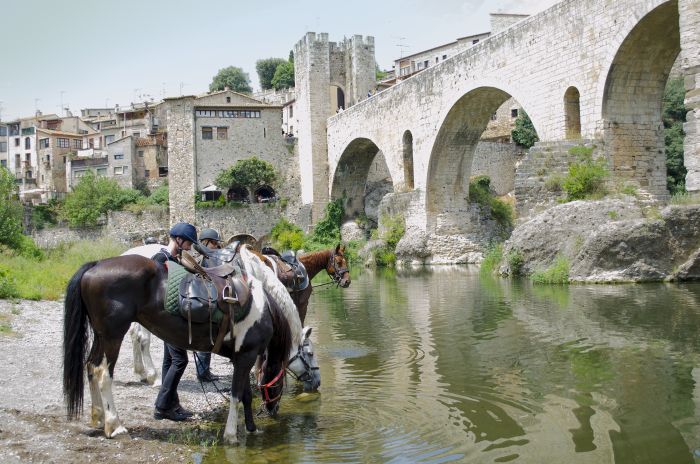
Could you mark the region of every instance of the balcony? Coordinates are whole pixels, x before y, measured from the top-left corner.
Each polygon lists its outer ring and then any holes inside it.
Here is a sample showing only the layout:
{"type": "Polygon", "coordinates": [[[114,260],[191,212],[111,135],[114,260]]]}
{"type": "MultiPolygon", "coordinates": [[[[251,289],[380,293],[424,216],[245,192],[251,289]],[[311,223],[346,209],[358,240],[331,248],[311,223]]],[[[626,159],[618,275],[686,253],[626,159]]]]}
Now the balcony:
{"type": "Polygon", "coordinates": [[[72,160],[71,164],[72,168],[86,167],[95,166],[108,165],[108,157],[100,157],[80,159],[76,159],[72,160]]]}

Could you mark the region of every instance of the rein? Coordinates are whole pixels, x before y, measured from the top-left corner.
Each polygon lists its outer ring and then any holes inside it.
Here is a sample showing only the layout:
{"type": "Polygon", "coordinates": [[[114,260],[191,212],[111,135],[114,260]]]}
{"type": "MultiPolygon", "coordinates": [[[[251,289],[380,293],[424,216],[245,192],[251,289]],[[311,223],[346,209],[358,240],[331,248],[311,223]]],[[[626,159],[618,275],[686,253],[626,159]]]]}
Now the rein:
{"type": "MultiPolygon", "coordinates": [[[[270,398],[269,391],[270,388],[276,386],[278,381],[284,382],[283,378],[286,368],[283,366],[279,373],[269,382],[265,384],[261,384],[261,379],[258,380],[258,388],[260,389],[263,400],[266,405],[277,400],[281,397],[282,393],[282,389],[279,395],[274,398],[270,398]]],[[[262,370],[260,374],[262,376],[262,370]]]]}

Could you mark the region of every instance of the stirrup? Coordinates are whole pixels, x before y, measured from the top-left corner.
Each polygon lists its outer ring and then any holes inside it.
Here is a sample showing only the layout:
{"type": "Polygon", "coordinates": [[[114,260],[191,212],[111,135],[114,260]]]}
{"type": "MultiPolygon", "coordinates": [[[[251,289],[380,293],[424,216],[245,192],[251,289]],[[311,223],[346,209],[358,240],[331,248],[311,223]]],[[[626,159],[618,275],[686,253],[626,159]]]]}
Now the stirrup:
{"type": "Polygon", "coordinates": [[[222,299],[226,302],[231,304],[238,303],[239,303],[239,301],[237,297],[235,297],[231,296],[234,292],[231,286],[227,285],[223,288],[222,293],[222,299]]]}

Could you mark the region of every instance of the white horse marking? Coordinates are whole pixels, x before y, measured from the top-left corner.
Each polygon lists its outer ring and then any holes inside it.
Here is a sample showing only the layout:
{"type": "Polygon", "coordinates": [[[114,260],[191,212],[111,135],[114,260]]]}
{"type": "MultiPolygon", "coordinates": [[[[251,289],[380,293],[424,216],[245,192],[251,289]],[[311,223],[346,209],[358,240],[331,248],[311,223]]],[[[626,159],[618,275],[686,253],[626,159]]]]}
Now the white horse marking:
{"type": "Polygon", "coordinates": [[[103,357],[101,364],[93,369],[93,375],[97,380],[103,407],[104,427],[106,438],[113,438],[120,434],[127,433],[126,429],[121,423],[115,405],[112,393],[112,378],[109,371],[106,357],[103,357]]]}
{"type": "Polygon", "coordinates": [[[235,396],[236,395],[231,395],[230,400],[230,405],[225,428],[224,437],[224,441],[229,444],[233,445],[238,444],[237,430],[238,418],[238,404],[239,402],[235,396]]]}

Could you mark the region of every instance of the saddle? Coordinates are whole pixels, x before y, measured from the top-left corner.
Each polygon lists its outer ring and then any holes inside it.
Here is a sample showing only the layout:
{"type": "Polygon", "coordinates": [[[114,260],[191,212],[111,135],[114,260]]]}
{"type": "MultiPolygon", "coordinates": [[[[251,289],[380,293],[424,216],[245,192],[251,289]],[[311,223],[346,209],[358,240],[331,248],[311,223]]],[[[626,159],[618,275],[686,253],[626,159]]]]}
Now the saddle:
{"type": "Polygon", "coordinates": [[[233,261],[235,250],[214,250],[219,253],[208,255],[210,262],[221,262],[217,266],[208,268],[200,266],[192,256],[186,253],[182,254],[182,264],[190,273],[180,282],[179,287],[180,314],[188,320],[189,332],[189,339],[191,344],[191,323],[210,323],[210,341],[213,346],[212,352],[218,353],[227,330],[231,329],[231,338],[233,338],[233,324],[245,318],[249,313],[252,303],[252,298],[246,275],[242,266],[233,261]],[[218,324],[219,328],[216,343],[212,336],[212,324],[218,324]]]}
{"type": "Polygon", "coordinates": [[[269,246],[263,249],[265,257],[273,264],[273,269],[277,275],[278,279],[283,283],[289,292],[298,292],[306,289],[309,284],[309,279],[307,271],[303,265],[292,251],[286,251],[281,254],[269,246]]]}

